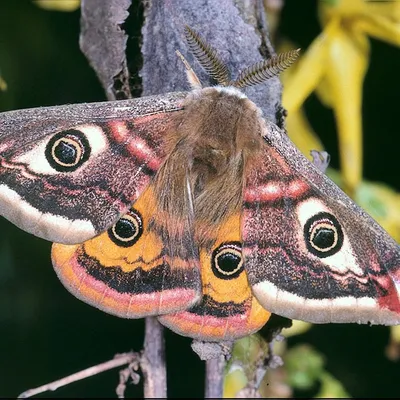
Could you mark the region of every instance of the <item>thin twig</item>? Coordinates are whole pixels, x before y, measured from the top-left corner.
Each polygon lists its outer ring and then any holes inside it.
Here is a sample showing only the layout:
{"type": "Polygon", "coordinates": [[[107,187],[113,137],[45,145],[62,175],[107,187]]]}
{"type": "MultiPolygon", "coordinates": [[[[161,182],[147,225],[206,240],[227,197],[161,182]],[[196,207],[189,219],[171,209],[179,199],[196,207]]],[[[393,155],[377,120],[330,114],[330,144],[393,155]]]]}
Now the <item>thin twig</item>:
{"type": "Polygon", "coordinates": [[[164,328],[155,317],[146,317],[145,332],[144,351],[143,351],[140,364],[144,380],[144,398],[167,398],[167,381],[165,355],[165,346],[163,332],[164,328]]]}
{"type": "Polygon", "coordinates": [[[71,375],[36,388],[28,390],[20,394],[17,398],[27,398],[48,391],[54,391],[61,387],[80,380],[93,376],[105,371],[122,366],[123,365],[132,363],[138,359],[138,353],[130,352],[116,355],[114,359],[108,361],[86,369],[71,375]]]}
{"type": "Polygon", "coordinates": [[[119,379],[120,377],[119,383],[116,389],[116,393],[119,399],[120,398],[125,398],[125,392],[127,384],[130,380],[135,385],[137,385],[140,381],[140,375],[136,372],[139,368],[140,362],[139,364],[139,360],[135,360],[135,361],[131,363],[125,368],[119,371],[119,379]]]}
{"type": "Polygon", "coordinates": [[[205,398],[223,398],[223,392],[224,372],[226,363],[225,358],[223,355],[218,356],[218,357],[210,359],[206,361],[206,368],[205,391],[205,398]]]}
{"type": "Polygon", "coordinates": [[[205,393],[205,398],[223,398],[223,385],[226,360],[230,358],[233,344],[233,342],[205,342],[197,340],[194,340],[191,346],[194,352],[196,352],[201,360],[206,360],[205,393]]]}

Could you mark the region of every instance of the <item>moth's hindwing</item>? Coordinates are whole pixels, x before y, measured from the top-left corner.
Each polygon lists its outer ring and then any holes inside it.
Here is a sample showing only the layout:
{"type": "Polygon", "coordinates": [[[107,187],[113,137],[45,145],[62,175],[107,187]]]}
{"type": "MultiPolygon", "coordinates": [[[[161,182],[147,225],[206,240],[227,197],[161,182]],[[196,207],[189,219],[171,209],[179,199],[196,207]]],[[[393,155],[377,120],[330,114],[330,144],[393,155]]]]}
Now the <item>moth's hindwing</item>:
{"type": "Polygon", "coordinates": [[[53,265],[58,276],[66,288],[78,298],[106,312],[125,318],[136,318],[173,312],[188,308],[199,300],[201,293],[201,281],[197,250],[188,232],[183,232],[181,238],[177,238],[173,243],[164,236],[165,215],[160,214],[154,195],[153,187],[149,186],[132,207],[117,223],[102,234],[80,245],[69,245],[53,244],[52,257],[53,265]],[[171,244],[174,249],[171,255],[171,244]]]}
{"type": "Polygon", "coordinates": [[[252,294],[244,267],[240,237],[240,214],[234,214],[220,225],[208,244],[204,244],[200,249],[200,257],[202,284],[202,298],[200,302],[188,310],[177,313],[159,317],[160,322],[179,334],[202,340],[212,341],[231,340],[246,336],[259,330],[269,319],[270,313],[261,306],[252,294]]]}
{"type": "Polygon", "coordinates": [[[338,322],[374,323],[391,325],[400,323],[399,283],[400,279],[400,253],[398,244],[370,217],[357,206],[331,181],[316,168],[297,150],[284,133],[276,129],[267,129],[265,137],[266,141],[262,153],[247,172],[242,227],[245,265],[254,294],[263,306],[272,312],[291,318],[317,323],[338,322]]]}
{"type": "Polygon", "coordinates": [[[15,111],[3,113],[0,118],[0,213],[19,227],[35,235],[51,241],[70,244],[82,242],[108,229],[131,205],[148,184],[166,156],[163,138],[173,123],[174,115],[179,109],[184,94],[173,94],[125,101],[84,104],[15,111]]]}

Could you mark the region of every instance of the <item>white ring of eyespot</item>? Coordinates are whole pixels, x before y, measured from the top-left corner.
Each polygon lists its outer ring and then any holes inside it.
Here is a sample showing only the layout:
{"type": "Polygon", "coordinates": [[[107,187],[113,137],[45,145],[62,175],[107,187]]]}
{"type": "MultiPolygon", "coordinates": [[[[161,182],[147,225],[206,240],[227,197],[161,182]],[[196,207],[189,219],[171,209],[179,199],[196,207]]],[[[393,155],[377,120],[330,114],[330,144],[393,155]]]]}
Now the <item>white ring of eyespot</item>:
{"type": "Polygon", "coordinates": [[[113,225],[111,229],[112,233],[116,239],[122,242],[128,242],[134,240],[140,233],[140,224],[136,216],[128,214],[126,214],[115,224],[113,225]],[[134,225],[135,229],[135,233],[129,237],[125,238],[118,235],[115,229],[119,221],[123,220],[122,219],[130,221],[134,225]]]}
{"type": "Polygon", "coordinates": [[[313,223],[310,227],[309,232],[309,241],[311,246],[315,249],[320,252],[327,252],[334,248],[337,245],[338,241],[338,233],[336,228],[332,222],[327,219],[322,219],[324,220],[318,220],[313,223]],[[313,241],[318,231],[318,229],[321,229],[325,228],[333,231],[334,235],[334,239],[333,244],[329,247],[319,248],[313,241]]]}
{"type": "Polygon", "coordinates": [[[231,247],[221,249],[215,256],[214,259],[214,263],[215,267],[218,271],[220,273],[223,275],[228,276],[235,274],[242,266],[243,264],[243,259],[241,251],[235,249],[231,247]],[[240,258],[240,261],[238,265],[234,270],[227,272],[223,270],[219,267],[218,260],[218,259],[221,255],[228,254],[226,253],[234,254],[240,258]]]}

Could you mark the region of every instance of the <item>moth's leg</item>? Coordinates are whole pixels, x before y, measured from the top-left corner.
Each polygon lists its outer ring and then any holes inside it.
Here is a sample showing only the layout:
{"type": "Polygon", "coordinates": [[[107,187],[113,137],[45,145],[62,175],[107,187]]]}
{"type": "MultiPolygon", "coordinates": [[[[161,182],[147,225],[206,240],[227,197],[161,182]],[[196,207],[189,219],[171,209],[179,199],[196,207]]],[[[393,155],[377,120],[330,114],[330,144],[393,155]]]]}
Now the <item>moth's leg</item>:
{"type": "Polygon", "coordinates": [[[190,65],[184,57],[179,51],[180,50],[176,50],[176,53],[183,63],[186,69],[187,78],[190,85],[192,89],[201,89],[202,87],[201,83],[199,79],[195,73],[190,65]]]}
{"type": "Polygon", "coordinates": [[[330,155],[325,151],[310,150],[310,154],[312,155],[313,159],[312,163],[322,172],[325,173],[325,172],[329,165],[330,161],[330,155]]]}

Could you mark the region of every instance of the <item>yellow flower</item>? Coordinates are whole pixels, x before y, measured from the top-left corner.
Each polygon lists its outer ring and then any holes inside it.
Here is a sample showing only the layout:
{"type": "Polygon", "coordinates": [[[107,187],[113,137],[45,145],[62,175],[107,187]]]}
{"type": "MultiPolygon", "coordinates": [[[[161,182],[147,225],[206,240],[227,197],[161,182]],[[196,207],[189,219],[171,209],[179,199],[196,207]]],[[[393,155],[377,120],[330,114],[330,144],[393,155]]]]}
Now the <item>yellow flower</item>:
{"type": "Polygon", "coordinates": [[[33,0],[34,3],[39,7],[44,8],[42,9],[61,11],[74,11],[79,8],[80,4],[80,0],[33,0]]]}
{"type": "MultiPolygon", "coordinates": [[[[381,183],[362,180],[352,192],[353,199],[364,209],[396,240],[400,243],[400,194],[388,186],[381,183]]],[[[310,150],[324,150],[323,146],[318,137],[311,127],[301,107],[289,113],[286,119],[286,127],[291,139],[300,150],[305,155],[311,160],[310,150]]],[[[284,87],[283,96],[285,97],[287,85],[293,75],[297,74],[296,65],[285,71],[281,76],[284,87]]],[[[344,178],[338,172],[329,167],[326,174],[337,184],[344,189],[344,178]]],[[[280,51],[287,51],[295,47],[286,41],[280,49],[280,51]]]]}
{"type": "Polygon", "coordinates": [[[319,15],[323,30],[310,46],[299,62],[295,72],[286,81],[283,96],[283,104],[290,114],[299,110],[305,100],[314,89],[323,103],[328,106],[333,108],[337,123],[341,166],[344,189],[353,195],[362,177],[362,132],[361,115],[362,87],[369,60],[369,35],[389,42],[400,47],[400,1],[326,0],[319,0],[319,15]]]}
{"type": "Polygon", "coordinates": [[[6,91],[7,89],[7,84],[1,76],[0,74],[0,91],[6,91]]]}

